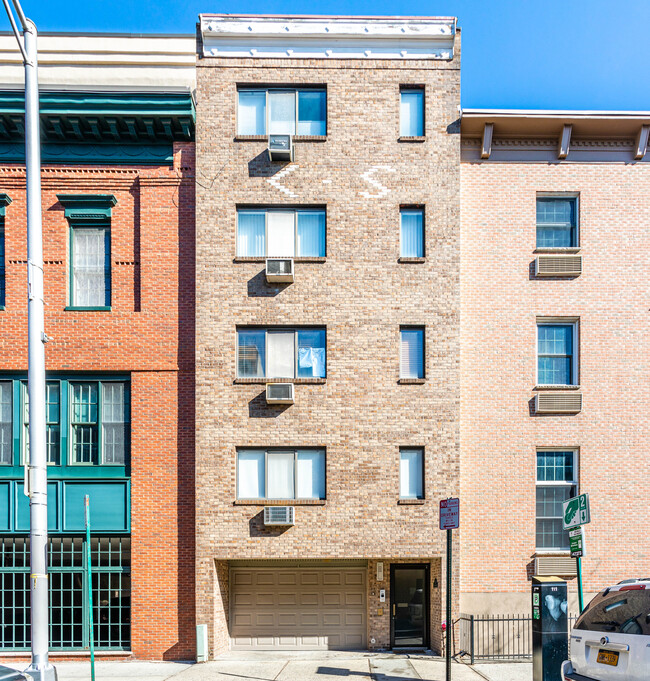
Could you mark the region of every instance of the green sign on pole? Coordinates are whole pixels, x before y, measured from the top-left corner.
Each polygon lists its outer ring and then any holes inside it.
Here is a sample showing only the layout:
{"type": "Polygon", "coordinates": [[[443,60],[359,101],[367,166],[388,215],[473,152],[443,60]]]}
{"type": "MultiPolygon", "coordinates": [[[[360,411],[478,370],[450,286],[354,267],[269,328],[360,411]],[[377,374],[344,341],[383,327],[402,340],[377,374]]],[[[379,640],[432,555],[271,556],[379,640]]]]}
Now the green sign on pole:
{"type": "Polygon", "coordinates": [[[585,555],[584,528],[580,526],[569,531],[571,557],[580,558],[585,555]]]}
{"type": "Polygon", "coordinates": [[[563,526],[565,530],[569,530],[590,522],[589,497],[586,493],[568,500],[563,503],[563,526]]]}

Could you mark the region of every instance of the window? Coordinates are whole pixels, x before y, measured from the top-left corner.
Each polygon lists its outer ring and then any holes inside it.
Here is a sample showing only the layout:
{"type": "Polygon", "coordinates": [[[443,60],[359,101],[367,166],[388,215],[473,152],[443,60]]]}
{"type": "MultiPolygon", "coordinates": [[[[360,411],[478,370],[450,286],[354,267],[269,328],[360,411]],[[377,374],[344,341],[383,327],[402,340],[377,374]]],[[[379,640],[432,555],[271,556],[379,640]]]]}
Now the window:
{"type": "Polygon", "coordinates": [[[421,88],[402,88],[400,92],[400,136],[405,137],[417,137],[424,136],[424,90],[421,88]]]}
{"type": "Polygon", "coordinates": [[[423,209],[417,208],[402,208],[400,211],[400,256],[404,258],[420,258],[424,257],[424,213],[423,209]]]}
{"type": "Polygon", "coordinates": [[[124,382],[73,382],[71,386],[71,464],[113,464],[124,465],[126,460],[127,442],[128,404],[126,386],[124,382]]]}
{"type": "Polygon", "coordinates": [[[577,324],[573,323],[564,324],[558,323],[538,323],[537,327],[538,335],[538,368],[537,385],[576,385],[577,381],[576,352],[575,353],[577,324]]]}
{"type": "Polygon", "coordinates": [[[238,135],[288,134],[295,135],[320,136],[326,135],[326,91],[322,89],[239,89],[238,94],[238,135]]]}
{"type": "Polygon", "coordinates": [[[420,379],[424,378],[424,328],[420,327],[402,327],[400,331],[400,378],[405,379],[420,379]]]}
{"type": "Polygon", "coordinates": [[[577,222],[576,218],[577,208],[577,198],[557,197],[538,197],[536,206],[537,218],[537,248],[554,248],[577,247],[578,243],[577,236],[577,222]]]}
{"type": "Polygon", "coordinates": [[[12,389],[12,381],[0,381],[0,464],[12,465],[12,452],[13,448],[12,431],[12,426],[13,422],[12,415],[13,410],[12,389]]]}
{"type": "Polygon", "coordinates": [[[238,330],[238,364],[237,373],[238,377],[275,378],[324,378],[326,374],[326,332],[323,328],[275,329],[247,329],[243,328],[238,330]]]}
{"type": "Polygon", "coordinates": [[[423,448],[400,448],[400,498],[407,499],[424,499],[423,486],[423,448]]]}
{"type": "Polygon", "coordinates": [[[72,265],[70,306],[78,308],[100,308],[109,307],[111,303],[110,239],[110,231],[107,226],[90,225],[76,223],[71,225],[71,256],[72,265]]]}
{"type": "Polygon", "coordinates": [[[632,586],[625,590],[606,590],[597,595],[585,608],[574,626],[579,630],[587,632],[596,632],[635,635],[650,636],[650,591],[646,589],[638,589],[632,586]]]}
{"type": "Polygon", "coordinates": [[[237,211],[237,255],[242,257],[325,257],[325,237],[326,215],[323,209],[275,210],[260,209],[242,209],[237,211]]]}
{"type": "Polygon", "coordinates": [[[536,516],[536,548],[546,550],[569,550],[569,532],[563,529],[563,502],[577,495],[577,452],[573,450],[557,451],[546,450],[537,452],[536,516]]]}
{"type": "Polygon", "coordinates": [[[237,499],[325,499],[325,451],[321,449],[272,449],[268,450],[258,449],[238,450],[237,457],[237,499]]]}
{"type": "Polygon", "coordinates": [[[5,307],[5,239],[4,218],[0,216],[0,307],[5,307]]]}
{"type": "MultiPolygon", "coordinates": [[[[60,383],[56,381],[47,381],[46,386],[46,438],[47,464],[60,465],[60,383]]],[[[29,396],[27,383],[23,382],[22,386],[23,396],[23,415],[22,419],[23,429],[23,443],[21,460],[23,464],[29,449],[29,396]]]]}

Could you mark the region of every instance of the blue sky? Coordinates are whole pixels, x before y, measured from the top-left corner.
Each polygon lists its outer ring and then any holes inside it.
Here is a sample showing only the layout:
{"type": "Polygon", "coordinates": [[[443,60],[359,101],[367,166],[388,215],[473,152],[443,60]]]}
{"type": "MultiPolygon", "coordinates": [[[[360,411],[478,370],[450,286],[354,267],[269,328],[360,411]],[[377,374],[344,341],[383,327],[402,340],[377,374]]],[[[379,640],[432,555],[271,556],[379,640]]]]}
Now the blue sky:
{"type": "MultiPolygon", "coordinates": [[[[140,33],[193,33],[198,12],[384,15],[430,15],[457,16],[462,30],[462,105],[466,108],[522,108],[650,110],[650,88],[647,83],[650,64],[650,41],[647,35],[650,24],[650,0],[454,0],[442,0],[425,4],[411,0],[330,0],[326,3],[289,0],[231,0],[227,3],[203,0],[28,0],[21,0],[26,14],[35,21],[41,31],[102,31],[140,33]]],[[[6,18],[2,15],[4,28],[10,29],[6,18]]]]}

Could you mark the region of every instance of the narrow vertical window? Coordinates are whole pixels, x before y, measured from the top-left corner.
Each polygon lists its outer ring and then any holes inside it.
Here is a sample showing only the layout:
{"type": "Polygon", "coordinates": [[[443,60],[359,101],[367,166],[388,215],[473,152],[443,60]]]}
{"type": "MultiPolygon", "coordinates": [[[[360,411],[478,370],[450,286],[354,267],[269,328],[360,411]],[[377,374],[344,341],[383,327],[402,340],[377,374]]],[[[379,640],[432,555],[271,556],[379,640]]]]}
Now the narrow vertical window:
{"type": "Polygon", "coordinates": [[[326,134],[326,95],[325,91],[309,90],[298,91],[298,135],[323,136],[326,134]]]}
{"type": "Polygon", "coordinates": [[[295,254],[295,211],[269,211],[267,215],[268,225],[268,232],[267,255],[270,257],[293,257],[295,254]]]}
{"type": "Polygon", "coordinates": [[[424,211],[421,209],[407,209],[405,208],[400,210],[400,256],[406,258],[419,258],[424,257],[424,211]]]}
{"type": "Polygon", "coordinates": [[[266,254],[266,211],[240,210],[237,215],[238,226],[237,243],[237,255],[244,257],[264,257],[266,254]]]}
{"type": "Polygon", "coordinates": [[[0,307],[5,307],[5,236],[4,217],[0,216],[0,307]]]}
{"type": "Polygon", "coordinates": [[[296,91],[286,92],[270,91],[268,95],[269,107],[269,127],[268,134],[295,134],[296,130],[296,91]]]}
{"type": "Polygon", "coordinates": [[[110,306],[110,296],[111,292],[110,279],[110,240],[109,229],[105,227],[72,224],[72,285],[71,306],[82,308],[106,307],[110,306]]]}
{"type": "Polygon", "coordinates": [[[245,450],[238,452],[237,460],[237,496],[241,499],[259,499],[266,497],[265,488],[265,452],[258,450],[245,450]]]}
{"type": "Polygon", "coordinates": [[[128,445],[128,394],[125,382],[103,382],[102,387],[102,411],[101,409],[103,439],[102,444],[102,455],[103,463],[124,465],[126,460],[126,453],[128,445]]]}
{"type": "Polygon", "coordinates": [[[314,210],[298,210],[297,215],[297,255],[303,257],[325,257],[325,212],[314,210]]]}
{"type": "Polygon", "coordinates": [[[323,450],[308,450],[298,450],[296,453],[296,485],[295,496],[299,499],[325,499],[325,456],[323,450]]]}
{"type": "Polygon", "coordinates": [[[326,362],[325,333],[325,329],[301,329],[297,331],[298,359],[298,364],[297,375],[301,377],[325,378],[326,374],[326,362]]]}
{"type": "Polygon", "coordinates": [[[563,529],[563,503],[569,499],[577,495],[577,453],[573,451],[537,451],[536,498],[536,549],[555,550],[569,550],[569,532],[563,529]]]}
{"type": "Polygon", "coordinates": [[[538,375],[537,384],[542,385],[574,385],[576,381],[574,366],[574,336],[575,324],[538,324],[538,375]]]}
{"type": "Polygon", "coordinates": [[[266,373],[266,334],[265,330],[239,330],[238,335],[238,377],[265,377],[266,373]]]}
{"type": "Polygon", "coordinates": [[[402,448],[400,451],[400,498],[409,499],[421,499],[424,497],[423,490],[423,450],[420,448],[412,449],[402,448]]]}
{"type": "Polygon", "coordinates": [[[269,331],[267,335],[267,350],[268,354],[267,375],[270,378],[293,378],[295,375],[295,367],[294,362],[295,352],[294,348],[295,344],[295,335],[293,331],[269,331]]]}
{"type": "MultiPolygon", "coordinates": [[[[46,386],[46,441],[47,463],[53,465],[60,465],[60,385],[58,381],[53,382],[47,381],[46,386]]],[[[23,392],[23,448],[21,457],[23,462],[28,459],[29,453],[29,400],[28,387],[25,382],[22,386],[23,392]]]]}
{"type": "Polygon", "coordinates": [[[408,327],[400,329],[400,378],[411,379],[415,379],[424,378],[424,329],[420,327],[408,327]]]}
{"type": "Polygon", "coordinates": [[[561,197],[538,197],[536,202],[537,224],[537,248],[556,248],[577,247],[578,243],[577,236],[577,222],[576,217],[577,199],[561,197]]]}
{"type": "Polygon", "coordinates": [[[264,135],[266,132],[266,91],[249,91],[241,90],[238,94],[238,134],[243,135],[264,135]]]}
{"type": "Polygon", "coordinates": [[[72,387],[72,405],[71,424],[72,446],[72,463],[93,464],[98,464],[99,437],[98,412],[98,383],[74,383],[72,387]]]}
{"type": "Polygon", "coordinates": [[[12,427],[13,421],[12,416],[13,412],[12,385],[12,381],[0,381],[0,464],[12,465],[13,439],[12,427]]]}
{"type": "Polygon", "coordinates": [[[420,89],[402,89],[400,92],[400,136],[405,137],[419,137],[424,135],[424,90],[420,89]]]}
{"type": "Polygon", "coordinates": [[[271,499],[290,499],[294,498],[294,452],[267,452],[267,496],[271,499]]]}

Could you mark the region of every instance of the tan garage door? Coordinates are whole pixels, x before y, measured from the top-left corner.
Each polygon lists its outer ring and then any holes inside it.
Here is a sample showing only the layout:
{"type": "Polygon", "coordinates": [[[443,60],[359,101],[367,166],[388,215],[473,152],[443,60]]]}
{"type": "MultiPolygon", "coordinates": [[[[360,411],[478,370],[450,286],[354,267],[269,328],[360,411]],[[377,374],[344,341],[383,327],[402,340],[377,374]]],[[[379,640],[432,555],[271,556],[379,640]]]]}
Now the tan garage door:
{"type": "Polygon", "coordinates": [[[230,599],[230,632],[233,649],[291,650],[342,649],[366,649],[366,609],[365,568],[350,568],[232,568],[230,575],[231,590],[230,599]]]}

